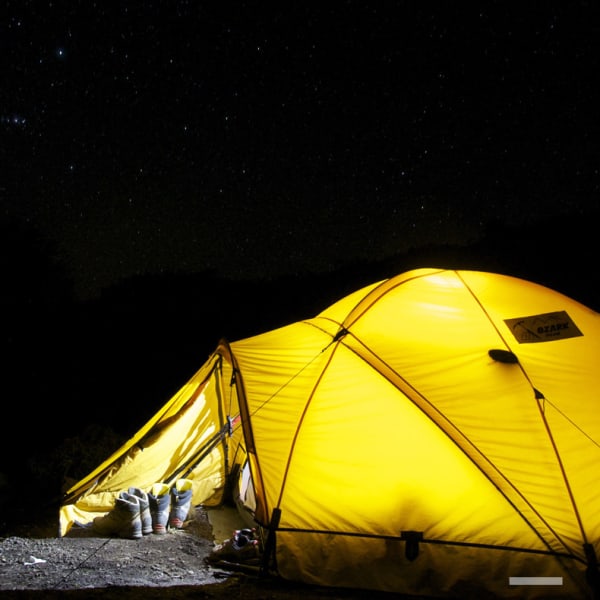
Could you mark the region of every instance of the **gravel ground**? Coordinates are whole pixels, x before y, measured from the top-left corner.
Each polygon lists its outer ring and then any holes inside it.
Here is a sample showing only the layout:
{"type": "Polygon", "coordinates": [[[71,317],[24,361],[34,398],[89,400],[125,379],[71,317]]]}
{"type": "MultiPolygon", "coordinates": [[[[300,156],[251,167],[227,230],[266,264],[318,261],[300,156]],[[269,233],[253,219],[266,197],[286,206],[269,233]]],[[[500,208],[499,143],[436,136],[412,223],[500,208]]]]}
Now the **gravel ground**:
{"type": "Polygon", "coordinates": [[[287,582],[275,577],[258,575],[253,569],[220,564],[215,566],[206,560],[216,548],[213,530],[206,512],[198,509],[182,530],[172,530],[162,536],[152,534],[137,540],[98,537],[92,530],[75,528],[65,537],[60,538],[47,531],[37,528],[28,534],[23,531],[0,538],[0,596],[4,600],[31,598],[42,598],[46,600],[77,598],[133,600],[174,599],[200,599],[296,600],[309,598],[317,600],[391,599],[399,596],[368,591],[320,588],[287,582]]]}

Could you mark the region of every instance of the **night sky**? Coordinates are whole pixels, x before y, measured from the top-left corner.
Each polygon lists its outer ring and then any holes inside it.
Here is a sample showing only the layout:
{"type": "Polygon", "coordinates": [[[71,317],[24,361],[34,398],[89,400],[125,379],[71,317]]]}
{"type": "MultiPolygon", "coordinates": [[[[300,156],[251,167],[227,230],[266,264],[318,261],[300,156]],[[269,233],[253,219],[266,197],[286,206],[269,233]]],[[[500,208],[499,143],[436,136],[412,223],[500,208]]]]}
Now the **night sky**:
{"type": "Polygon", "coordinates": [[[0,489],[3,473],[23,483],[7,489],[27,489],[32,478],[52,491],[65,475],[81,478],[106,457],[112,433],[126,440],[175,393],[223,337],[235,341],[316,314],[346,292],[398,273],[403,265],[444,267],[447,261],[522,275],[566,293],[599,310],[596,225],[600,212],[600,4],[595,2],[326,1],[322,2],[50,1],[4,0],[0,18],[0,299],[2,312],[4,419],[32,458],[14,462],[14,435],[0,439],[0,489]]]}
{"type": "Polygon", "coordinates": [[[149,273],[216,271],[226,277],[250,279],[308,272],[327,272],[357,260],[377,260],[429,243],[466,244],[480,238],[491,220],[507,224],[531,224],[560,215],[590,216],[599,207],[600,165],[599,91],[600,21],[596,2],[325,2],[321,3],[79,2],[6,1],[0,20],[2,83],[0,87],[0,194],[3,217],[22,219],[52,240],[82,295],[89,296],[127,276],[149,273]]]}

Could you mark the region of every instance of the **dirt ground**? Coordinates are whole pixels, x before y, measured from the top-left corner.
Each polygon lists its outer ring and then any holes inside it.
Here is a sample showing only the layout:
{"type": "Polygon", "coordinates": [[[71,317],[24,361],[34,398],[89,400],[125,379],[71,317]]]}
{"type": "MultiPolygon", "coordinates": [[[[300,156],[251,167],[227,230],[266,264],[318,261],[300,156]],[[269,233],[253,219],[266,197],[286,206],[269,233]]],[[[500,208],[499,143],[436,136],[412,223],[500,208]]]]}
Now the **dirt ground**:
{"type": "Polygon", "coordinates": [[[137,540],[98,537],[91,529],[73,528],[66,537],[59,538],[50,523],[47,527],[23,528],[14,535],[0,536],[0,596],[4,600],[32,598],[57,599],[85,598],[108,600],[201,599],[295,600],[311,598],[317,600],[391,599],[399,596],[368,591],[322,588],[287,582],[275,577],[259,575],[254,567],[214,565],[206,560],[223,539],[215,540],[214,529],[206,512],[197,508],[183,530],[171,530],[165,535],[149,535],[137,540]]]}

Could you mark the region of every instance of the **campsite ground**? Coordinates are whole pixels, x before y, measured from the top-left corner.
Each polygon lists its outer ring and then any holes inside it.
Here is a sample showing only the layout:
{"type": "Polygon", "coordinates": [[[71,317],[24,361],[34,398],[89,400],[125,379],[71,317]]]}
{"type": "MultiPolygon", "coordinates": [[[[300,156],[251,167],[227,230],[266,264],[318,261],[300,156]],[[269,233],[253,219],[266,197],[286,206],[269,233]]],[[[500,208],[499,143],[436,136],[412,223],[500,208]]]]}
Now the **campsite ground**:
{"type": "Polygon", "coordinates": [[[263,600],[289,600],[306,599],[325,600],[390,599],[392,595],[367,591],[314,587],[282,581],[276,578],[259,576],[249,570],[226,568],[209,564],[206,559],[215,548],[216,534],[206,511],[198,510],[183,530],[170,532],[162,536],[151,535],[135,540],[97,537],[90,529],[74,529],[65,537],[56,537],[57,527],[51,514],[45,520],[38,517],[37,522],[23,524],[0,539],[0,595],[5,600],[32,598],[56,599],[151,600],[159,598],[209,600],[234,599],[263,600]]]}

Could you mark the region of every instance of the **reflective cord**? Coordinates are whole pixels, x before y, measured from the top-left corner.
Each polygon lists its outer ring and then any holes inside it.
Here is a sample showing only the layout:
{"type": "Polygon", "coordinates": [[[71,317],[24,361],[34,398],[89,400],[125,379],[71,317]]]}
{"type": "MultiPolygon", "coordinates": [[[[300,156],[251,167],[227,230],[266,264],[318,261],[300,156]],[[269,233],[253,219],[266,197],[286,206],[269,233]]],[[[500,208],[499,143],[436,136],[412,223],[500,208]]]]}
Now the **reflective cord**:
{"type": "Polygon", "coordinates": [[[70,570],[62,577],[57,586],[59,588],[73,573],[81,568],[88,560],[94,556],[111,541],[112,538],[109,538],[101,544],[92,552],[82,560],[74,567],[70,570]]]}
{"type": "Polygon", "coordinates": [[[535,397],[540,411],[541,417],[556,458],[573,509],[584,543],[584,547],[588,544],[588,540],[572,489],[559,451],[545,414],[543,402],[545,398],[541,392],[534,387],[535,397]]]}

